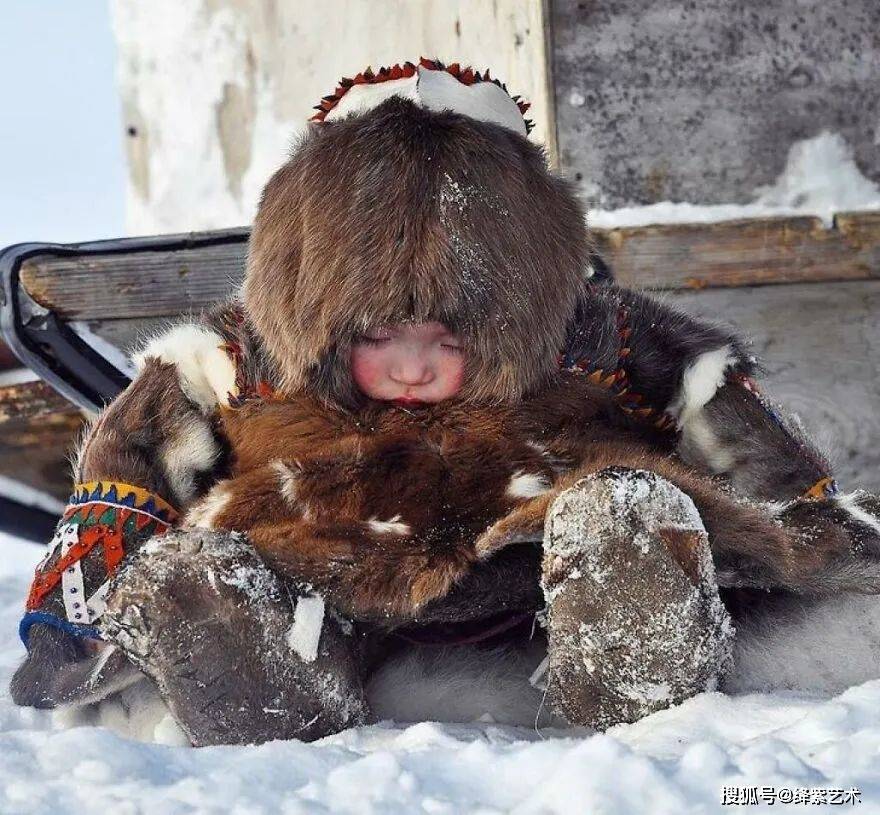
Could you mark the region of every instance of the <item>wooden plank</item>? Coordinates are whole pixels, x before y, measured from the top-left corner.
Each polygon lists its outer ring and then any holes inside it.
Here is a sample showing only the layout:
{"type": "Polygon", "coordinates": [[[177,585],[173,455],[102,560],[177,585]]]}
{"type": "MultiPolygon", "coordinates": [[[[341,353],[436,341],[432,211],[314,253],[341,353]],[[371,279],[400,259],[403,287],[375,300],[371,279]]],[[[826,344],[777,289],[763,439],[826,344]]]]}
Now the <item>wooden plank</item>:
{"type": "Polygon", "coordinates": [[[765,363],[766,375],[758,380],[766,394],[800,416],[809,431],[831,455],[844,488],[862,487],[876,492],[880,490],[880,370],[880,280],[713,290],[698,292],[681,291],[667,294],[665,299],[691,313],[732,324],[741,332],[751,336],[756,357],[765,363]]]}
{"type": "MultiPolygon", "coordinates": [[[[622,285],[661,289],[725,287],[779,283],[880,278],[880,211],[838,214],[833,229],[825,229],[819,219],[806,217],[740,220],[713,224],[675,224],[593,231],[597,243],[622,285]]],[[[243,278],[246,248],[243,242],[174,251],[143,251],[74,257],[37,256],[22,264],[21,281],[34,300],[70,319],[97,321],[171,317],[198,311],[228,296],[243,278]]]]}
{"type": "Polygon", "coordinates": [[[246,245],[242,242],[168,251],[139,251],[66,257],[38,256],[23,262],[20,273],[20,280],[26,291],[40,304],[70,319],[95,319],[168,316],[201,309],[228,296],[243,279],[246,245]]]}
{"type": "Polygon", "coordinates": [[[71,467],[68,459],[84,420],[82,416],[75,412],[65,411],[42,416],[36,421],[19,418],[0,423],[0,474],[52,495],[62,501],[66,501],[71,489],[71,467]]]}
{"type": "Polygon", "coordinates": [[[599,250],[609,263],[620,285],[664,289],[748,286],[773,283],[814,282],[880,278],[880,212],[839,213],[833,229],[826,229],[818,218],[802,217],[739,220],[712,224],[677,224],[595,231],[599,250]]]}
{"type": "Polygon", "coordinates": [[[114,345],[126,354],[140,347],[144,340],[166,328],[178,319],[183,319],[182,315],[178,317],[174,316],[165,317],[131,318],[104,320],[87,320],[86,324],[90,331],[114,345]]]}
{"type": "Polygon", "coordinates": [[[9,421],[19,419],[32,419],[52,416],[61,413],[79,415],[78,409],[44,382],[38,380],[29,382],[0,387],[0,426],[9,421]]]}

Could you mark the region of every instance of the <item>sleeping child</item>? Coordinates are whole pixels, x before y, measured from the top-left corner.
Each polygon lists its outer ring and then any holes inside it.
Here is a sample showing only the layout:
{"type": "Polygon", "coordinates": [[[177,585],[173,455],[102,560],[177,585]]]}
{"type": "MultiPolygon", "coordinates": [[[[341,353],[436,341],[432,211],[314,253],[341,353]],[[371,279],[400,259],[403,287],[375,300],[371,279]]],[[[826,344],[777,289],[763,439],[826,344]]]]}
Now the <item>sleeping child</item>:
{"type": "Polygon", "coordinates": [[[137,357],[139,375],[93,424],[76,460],[77,487],[51,552],[38,571],[21,630],[29,651],[11,686],[15,702],[51,707],[111,699],[148,676],[193,745],[323,736],[371,717],[362,686],[378,663],[360,660],[361,632],[380,640],[395,630],[440,619],[493,631],[499,610],[546,611],[547,705],[570,723],[603,727],[637,718],[723,683],[733,636],[727,608],[748,618],[759,599],[880,591],[876,498],[838,495],[828,464],[754,389],[754,364],[735,335],[592,276],[593,254],[581,204],[569,184],[548,170],[544,152],[528,140],[522,105],[486,74],[426,61],[360,74],[320,102],[319,120],[265,187],[253,229],[243,291],[216,312],[154,338],[137,357]],[[287,646],[306,597],[327,605],[311,648],[287,646]],[[723,605],[719,591],[754,590],[747,603],[723,605]],[[244,586],[242,570],[261,579],[244,586]]]}

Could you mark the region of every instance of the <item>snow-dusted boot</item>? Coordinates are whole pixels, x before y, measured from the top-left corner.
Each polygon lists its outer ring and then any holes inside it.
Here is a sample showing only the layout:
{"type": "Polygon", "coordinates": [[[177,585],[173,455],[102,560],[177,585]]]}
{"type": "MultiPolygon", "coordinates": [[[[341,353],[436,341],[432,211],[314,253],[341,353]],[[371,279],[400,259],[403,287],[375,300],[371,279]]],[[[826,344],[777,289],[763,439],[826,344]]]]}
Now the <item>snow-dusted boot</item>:
{"type": "Polygon", "coordinates": [[[691,499],[672,484],[650,471],[609,468],[580,480],[556,499],[548,512],[542,582],[548,605],[549,663],[548,698],[553,710],[571,723],[604,729],[617,723],[633,721],[704,691],[714,689],[729,663],[733,628],[719,597],[706,532],[691,499]]]}
{"type": "Polygon", "coordinates": [[[353,639],[320,598],[303,593],[300,597],[266,567],[241,535],[194,530],[169,534],[144,546],[115,578],[101,627],[104,635],[121,647],[138,667],[154,679],[174,717],[195,746],[226,743],[253,743],[292,738],[312,740],[366,721],[369,716],[356,663],[353,639]]]}

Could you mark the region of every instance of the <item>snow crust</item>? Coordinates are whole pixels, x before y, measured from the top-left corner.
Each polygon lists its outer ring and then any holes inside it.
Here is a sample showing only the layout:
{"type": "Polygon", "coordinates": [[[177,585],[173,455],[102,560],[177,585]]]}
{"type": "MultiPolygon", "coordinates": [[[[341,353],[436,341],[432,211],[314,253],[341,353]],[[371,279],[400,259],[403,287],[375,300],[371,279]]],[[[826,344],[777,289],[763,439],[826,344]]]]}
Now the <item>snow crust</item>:
{"type": "Polygon", "coordinates": [[[316,595],[300,597],[296,602],[294,613],[294,622],[289,632],[288,639],[288,646],[306,662],[313,662],[317,658],[319,642],[325,613],[324,599],[316,595]]]}
{"type": "Polygon", "coordinates": [[[825,131],[813,138],[795,142],[790,149],[785,168],[777,180],[771,185],[755,189],[753,201],[747,204],[694,205],[689,203],[665,201],[650,205],[627,207],[614,210],[591,209],[588,214],[588,225],[598,228],[633,227],[655,224],[682,223],[708,223],[745,218],[800,215],[820,217],[826,227],[831,227],[834,213],[847,211],[880,209],[880,186],[863,176],[853,159],[851,150],[840,134],[825,131]]]}
{"type": "MultiPolygon", "coordinates": [[[[594,812],[627,815],[637,812],[667,813],[731,811],[720,804],[723,786],[856,787],[861,791],[860,813],[880,812],[880,681],[871,681],[826,700],[790,693],[727,696],[708,692],[632,725],[618,726],[602,736],[579,730],[535,730],[492,723],[395,725],[389,722],[350,730],[309,745],[294,741],[252,746],[193,749],[131,742],[100,728],[53,729],[50,713],[14,707],[8,696],[7,681],[24,652],[14,633],[23,599],[40,547],[0,536],[0,742],[0,810],[4,815],[97,812],[132,813],[226,813],[254,815],[276,813],[553,813],[594,812]]],[[[803,812],[806,808],[775,805],[774,811],[803,812]]]]}

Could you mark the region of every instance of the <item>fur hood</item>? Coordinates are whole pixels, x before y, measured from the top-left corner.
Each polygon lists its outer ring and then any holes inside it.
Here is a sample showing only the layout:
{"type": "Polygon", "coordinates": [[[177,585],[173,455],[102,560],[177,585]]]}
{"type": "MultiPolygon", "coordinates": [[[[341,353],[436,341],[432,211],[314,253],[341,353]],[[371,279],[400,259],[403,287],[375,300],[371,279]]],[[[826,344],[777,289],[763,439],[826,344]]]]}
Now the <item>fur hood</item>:
{"type": "Polygon", "coordinates": [[[568,184],[548,171],[542,150],[507,128],[450,112],[432,112],[395,96],[367,113],[313,126],[287,163],[271,178],[264,191],[251,238],[244,292],[245,311],[277,368],[281,391],[290,394],[305,391],[338,406],[355,407],[360,401],[348,367],[351,342],[368,329],[386,322],[439,320],[463,336],[469,350],[464,400],[497,403],[515,401],[542,388],[558,370],[557,356],[565,340],[566,326],[585,283],[589,250],[583,210],[568,184]]]}

